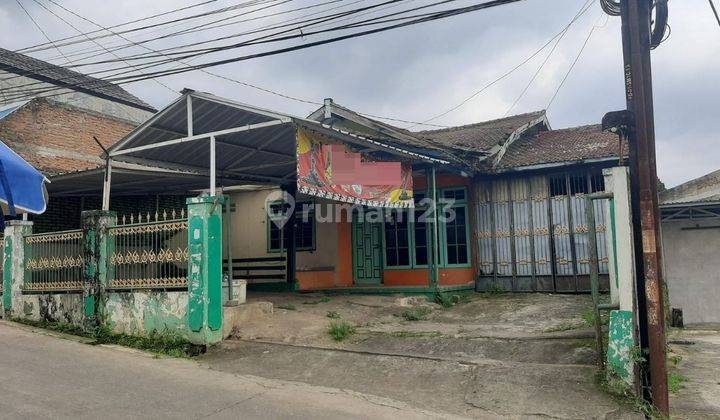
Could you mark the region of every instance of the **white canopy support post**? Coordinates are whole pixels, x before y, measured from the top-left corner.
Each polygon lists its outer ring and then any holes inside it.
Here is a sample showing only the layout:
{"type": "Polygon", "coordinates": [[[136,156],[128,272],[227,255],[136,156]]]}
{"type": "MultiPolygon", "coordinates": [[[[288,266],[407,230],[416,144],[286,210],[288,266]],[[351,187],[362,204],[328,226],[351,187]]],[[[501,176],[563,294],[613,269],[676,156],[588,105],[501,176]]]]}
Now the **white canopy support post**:
{"type": "Polygon", "coordinates": [[[112,160],[108,158],[106,162],[105,174],[103,186],[102,207],[103,212],[109,210],[110,197],[111,183],[111,178],[112,166],[111,164],[112,160]]]}
{"type": "Polygon", "coordinates": [[[210,140],[210,196],[216,196],[216,150],[215,137],[211,135],[210,140]]]}
{"type": "Polygon", "coordinates": [[[192,137],[194,132],[193,127],[193,115],[192,100],[192,96],[188,94],[187,99],[187,103],[186,107],[187,111],[187,135],[188,137],[192,137]]]}

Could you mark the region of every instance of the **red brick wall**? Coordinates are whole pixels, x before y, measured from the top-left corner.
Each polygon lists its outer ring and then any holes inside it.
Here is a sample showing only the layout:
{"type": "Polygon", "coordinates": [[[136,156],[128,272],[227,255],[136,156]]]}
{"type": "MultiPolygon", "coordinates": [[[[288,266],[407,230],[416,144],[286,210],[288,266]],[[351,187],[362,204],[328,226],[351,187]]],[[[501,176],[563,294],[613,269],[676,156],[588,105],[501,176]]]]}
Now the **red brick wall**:
{"type": "Polygon", "coordinates": [[[132,123],[116,118],[84,110],[67,105],[40,99],[36,99],[0,121],[0,138],[30,163],[48,176],[92,168],[102,165],[98,159],[102,151],[93,139],[94,135],[107,148],[127,135],[135,127],[132,123]],[[38,148],[58,150],[65,153],[55,154],[49,151],[44,152],[38,148]]]}

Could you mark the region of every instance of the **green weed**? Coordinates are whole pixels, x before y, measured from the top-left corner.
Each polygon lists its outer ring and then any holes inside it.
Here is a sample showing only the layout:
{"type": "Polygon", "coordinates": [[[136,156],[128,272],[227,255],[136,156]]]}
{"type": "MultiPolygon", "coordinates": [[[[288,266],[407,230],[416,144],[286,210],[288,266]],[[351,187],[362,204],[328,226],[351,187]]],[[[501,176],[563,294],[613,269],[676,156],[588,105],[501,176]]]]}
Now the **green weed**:
{"type": "Polygon", "coordinates": [[[683,383],[688,381],[688,378],[685,376],[671,372],[668,375],[668,388],[669,392],[675,394],[679,392],[680,390],[685,388],[683,383]]]}
{"type": "Polygon", "coordinates": [[[393,331],[385,333],[386,335],[397,338],[433,338],[443,336],[439,331],[419,332],[421,331],[393,331]]]}
{"type": "Polygon", "coordinates": [[[54,331],[67,334],[93,338],[91,332],[86,332],[82,327],[73,324],[60,322],[51,322],[43,320],[41,321],[35,321],[22,318],[12,318],[11,321],[35,327],[54,331]]]}
{"type": "Polygon", "coordinates": [[[347,321],[343,320],[335,320],[331,321],[328,327],[328,334],[336,341],[342,341],[349,337],[357,332],[356,327],[352,324],[347,321]]]}
{"type": "Polygon", "coordinates": [[[427,320],[429,316],[432,312],[432,309],[428,307],[420,307],[416,308],[410,309],[404,311],[401,315],[405,320],[410,321],[414,321],[427,320]]]}
{"type": "Polygon", "coordinates": [[[503,294],[507,291],[505,289],[502,285],[495,283],[490,283],[485,291],[481,292],[480,295],[484,298],[490,298],[498,296],[503,294]]]}
{"type": "Polygon", "coordinates": [[[333,319],[340,319],[341,317],[341,316],[338,312],[334,311],[329,311],[326,313],[326,317],[333,319]]]}
{"type": "Polygon", "coordinates": [[[658,419],[662,417],[656,408],[640,397],[638,397],[628,385],[621,379],[612,377],[608,379],[603,372],[599,372],[596,376],[596,381],[603,390],[615,399],[631,406],[636,410],[649,418],[658,419]]]}
{"type": "MultiPolygon", "coordinates": [[[[581,312],[581,317],[585,323],[589,327],[595,327],[595,313],[592,307],[588,308],[584,309],[582,313],[581,312]]],[[[609,318],[606,314],[600,313],[600,326],[604,326],[609,324],[609,318]]]]}
{"type": "Polygon", "coordinates": [[[314,301],[304,301],[303,304],[306,305],[316,305],[320,303],[325,303],[331,301],[331,298],[327,297],[323,297],[318,300],[314,301]]]}
{"type": "Polygon", "coordinates": [[[297,309],[295,305],[291,304],[281,304],[277,306],[278,309],[293,310],[293,311],[297,309]]]}
{"type": "Polygon", "coordinates": [[[203,346],[193,344],[177,334],[168,331],[164,332],[152,332],[146,336],[132,336],[114,332],[107,327],[98,327],[91,331],[87,331],[77,325],[59,322],[35,321],[24,319],[12,319],[16,322],[58,332],[90,338],[94,340],[91,344],[114,344],[139,349],[153,353],[157,356],[164,355],[174,357],[190,357],[200,355],[204,350],[203,346]]]}
{"type": "Polygon", "coordinates": [[[585,327],[585,324],[573,323],[566,322],[554,327],[550,327],[544,330],[545,333],[561,332],[566,331],[578,329],[585,327]]]}
{"type": "Polygon", "coordinates": [[[100,327],[94,331],[95,344],[115,344],[138,349],[154,353],[160,355],[165,355],[173,357],[192,357],[201,354],[204,350],[204,346],[193,344],[178,334],[167,331],[163,332],[152,331],[148,336],[133,336],[114,332],[106,327],[100,327]]]}

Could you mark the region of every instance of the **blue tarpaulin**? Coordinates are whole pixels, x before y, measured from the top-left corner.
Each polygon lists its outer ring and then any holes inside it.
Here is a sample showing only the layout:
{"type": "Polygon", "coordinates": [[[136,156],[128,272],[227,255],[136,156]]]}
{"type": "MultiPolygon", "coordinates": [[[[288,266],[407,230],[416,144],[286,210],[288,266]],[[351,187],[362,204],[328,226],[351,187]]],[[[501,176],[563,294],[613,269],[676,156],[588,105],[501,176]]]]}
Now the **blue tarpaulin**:
{"type": "Polygon", "coordinates": [[[0,141],[0,201],[3,213],[13,215],[20,213],[27,213],[40,214],[45,211],[47,199],[44,184],[47,180],[42,174],[7,146],[4,142],[0,141]]]}

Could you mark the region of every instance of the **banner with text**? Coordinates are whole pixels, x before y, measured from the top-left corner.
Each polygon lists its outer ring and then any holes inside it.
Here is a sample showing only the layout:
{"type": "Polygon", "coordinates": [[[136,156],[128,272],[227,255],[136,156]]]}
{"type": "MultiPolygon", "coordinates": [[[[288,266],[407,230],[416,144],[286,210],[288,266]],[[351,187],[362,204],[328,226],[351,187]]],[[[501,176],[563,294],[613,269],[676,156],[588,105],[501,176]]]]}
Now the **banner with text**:
{"type": "Polygon", "coordinates": [[[414,207],[412,184],[412,169],[411,162],[378,161],[365,154],[354,152],[343,143],[335,143],[323,136],[308,130],[297,128],[297,186],[300,193],[338,201],[375,207],[404,208],[414,207]]]}

